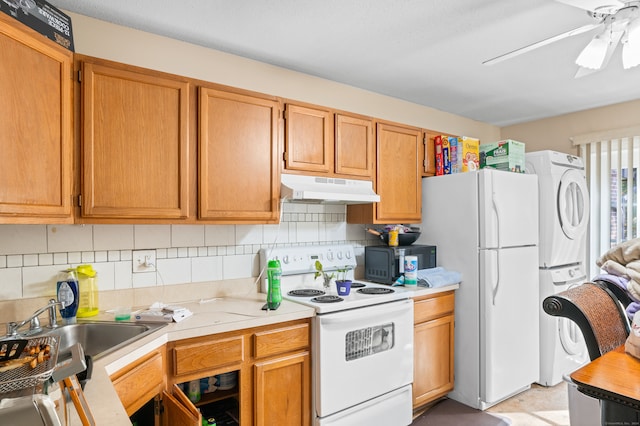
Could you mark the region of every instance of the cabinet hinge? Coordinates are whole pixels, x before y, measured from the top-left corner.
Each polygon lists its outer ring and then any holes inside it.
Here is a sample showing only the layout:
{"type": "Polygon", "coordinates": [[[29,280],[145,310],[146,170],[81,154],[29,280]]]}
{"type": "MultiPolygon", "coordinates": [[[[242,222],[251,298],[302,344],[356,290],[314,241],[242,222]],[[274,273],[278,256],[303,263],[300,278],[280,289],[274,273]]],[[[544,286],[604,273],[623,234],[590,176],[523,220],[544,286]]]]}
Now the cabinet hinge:
{"type": "Polygon", "coordinates": [[[282,115],[283,119],[285,119],[286,120],[288,116],[288,110],[284,109],[282,111],[282,115]]]}
{"type": "Polygon", "coordinates": [[[283,156],[282,160],[286,162],[287,158],[286,152],[283,152],[283,156]]]}
{"type": "Polygon", "coordinates": [[[82,196],[80,193],[78,196],[78,206],[81,207],[82,205],[82,196]]]}
{"type": "Polygon", "coordinates": [[[159,398],[155,398],[154,403],[154,413],[156,416],[160,416],[164,411],[163,400],[159,398]]]}
{"type": "Polygon", "coordinates": [[[427,137],[425,134],[423,137],[423,145],[425,145],[426,147],[427,137]]]}
{"type": "Polygon", "coordinates": [[[82,82],[82,71],[80,70],[78,70],[77,76],[78,82],[82,82]]]}

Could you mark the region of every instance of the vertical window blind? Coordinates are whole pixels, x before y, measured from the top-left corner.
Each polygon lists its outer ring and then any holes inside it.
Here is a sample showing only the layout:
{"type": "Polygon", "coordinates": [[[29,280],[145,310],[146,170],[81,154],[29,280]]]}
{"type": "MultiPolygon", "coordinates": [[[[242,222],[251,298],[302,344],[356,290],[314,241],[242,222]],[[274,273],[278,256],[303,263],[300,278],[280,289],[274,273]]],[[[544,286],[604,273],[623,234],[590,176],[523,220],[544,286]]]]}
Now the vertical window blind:
{"type": "Polygon", "coordinates": [[[588,276],[592,278],[600,272],[595,262],[600,255],[619,243],[639,236],[637,207],[640,196],[638,181],[638,170],[640,166],[640,126],[580,136],[572,138],[574,146],[579,147],[580,155],[586,166],[586,177],[589,190],[591,218],[587,239],[586,262],[588,276]]]}

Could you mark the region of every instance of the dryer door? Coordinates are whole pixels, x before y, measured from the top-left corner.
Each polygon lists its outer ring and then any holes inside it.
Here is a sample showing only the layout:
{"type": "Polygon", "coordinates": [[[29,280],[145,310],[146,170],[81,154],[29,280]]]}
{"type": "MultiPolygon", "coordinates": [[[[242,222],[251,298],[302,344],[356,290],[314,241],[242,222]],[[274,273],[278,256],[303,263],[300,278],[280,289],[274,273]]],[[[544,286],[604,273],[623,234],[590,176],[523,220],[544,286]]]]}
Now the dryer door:
{"type": "Polygon", "coordinates": [[[586,358],[587,353],[586,350],[586,345],[581,331],[575,322],[566,318],[559,318],[558,325],[559,339],[563,348],[567,355],[572,356],[577,356],[586,358]]]}
{"type": "Polygon", "coordinates": [[[589,219],[589,196],[585,178],[581,172],[574,169],[570,169],[565,172],[561,178],[558,193],[558,217],[562,230],[566,237],[572,240],[580,239],[586,233],[589,219]]]}

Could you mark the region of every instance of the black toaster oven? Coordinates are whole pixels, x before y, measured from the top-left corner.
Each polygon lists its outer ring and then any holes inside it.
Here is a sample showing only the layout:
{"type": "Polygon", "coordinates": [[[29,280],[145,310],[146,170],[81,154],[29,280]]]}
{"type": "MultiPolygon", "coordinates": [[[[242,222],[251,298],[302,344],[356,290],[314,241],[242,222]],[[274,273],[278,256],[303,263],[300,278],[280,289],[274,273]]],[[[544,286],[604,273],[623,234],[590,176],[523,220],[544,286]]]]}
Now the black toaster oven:
{"type": "Polygon", "coordinates": [[[400,250],[404,250],[404,256],[417,256],[418,264],[418,269],[426,269],[436,267],[436,246],[426,245],[411,245],[407,246],[390,247],[386,246],[369,246],[365,247],[365,279],[373,282],[385,284],[393,284],[400,276],[399,268],[400,264],[400,250]]]}

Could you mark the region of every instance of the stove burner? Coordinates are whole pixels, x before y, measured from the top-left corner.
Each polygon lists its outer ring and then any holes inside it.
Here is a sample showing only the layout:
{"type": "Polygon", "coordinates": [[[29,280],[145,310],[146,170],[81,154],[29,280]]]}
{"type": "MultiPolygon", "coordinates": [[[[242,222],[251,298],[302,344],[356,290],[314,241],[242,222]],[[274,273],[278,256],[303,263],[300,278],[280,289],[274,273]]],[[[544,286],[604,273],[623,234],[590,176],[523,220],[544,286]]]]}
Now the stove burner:
{"type": "Polygon", "coordinates": [[[315,297],[311,299],[311,302],[322,303],[331,303],[340,302],[344,300],[344,299],[338,296],[332,295],[323,295],[321,296],[315,297]]]}
{"type": "Polygon", "coordinates": [[[325,294],[325,292],[321,290],[313,289],[299,289],[295,290],[292,290],[287,293],[289,296],[306,297],[320,296],[325,294]]]}
{"type": "Polygon", "coordinates": [[[365,287],[365,284],[361,283],[352,282],[351,287],[352,289],[356,288],[360,288],[365,287]]]}
{"type": "Polygon", "coordinates": [[[368,287],[366,288],[362,288],[356,291],[359,293],[363,294],[376,295],[380,295],[393,293],[396,291],[390,288],[374,287],[368,287]]]}

